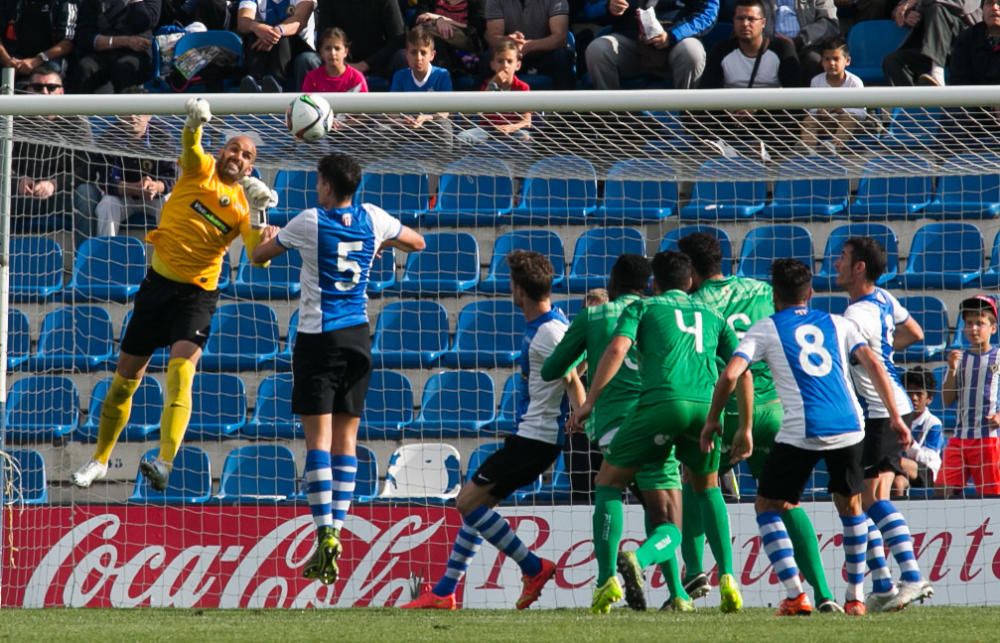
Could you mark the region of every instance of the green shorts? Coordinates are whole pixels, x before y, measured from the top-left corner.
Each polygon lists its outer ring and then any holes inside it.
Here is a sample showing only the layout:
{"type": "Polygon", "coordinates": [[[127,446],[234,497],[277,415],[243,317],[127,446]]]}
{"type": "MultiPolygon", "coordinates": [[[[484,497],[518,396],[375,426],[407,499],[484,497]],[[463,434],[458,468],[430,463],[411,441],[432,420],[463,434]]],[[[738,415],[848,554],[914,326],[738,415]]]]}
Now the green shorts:
{"type": "MultiPolygon", "coordinates": [[[[775,400],[764,404],[755,404],[752,430],[753,444],[753,451],[747,462],[751,473],[754,477],[759,479],[766,459],[774,443],[774,439],[780,430],[783,417],[783,408],[779,401],[775,400]]],[[[732,467],[728,461],[728,452],[733,442],[739,423],[738,413],[725,413],[723,420],[723,430],[722,445],[727,454],[720,463],[720,473],[732,467]]]]}
{"type": "Polygon", "coordinates": [[[605,457],[610,464],[622,468],[639,468],[648,463],[657,463],[665,460],[673,453],[679,461],[695,474],[704,475],[718,470],[720,455],[718,445],[707,455],[700,450],[699,439],[709,407],[709,403],[680,400],[673,400],[638,407],[626,422],[622,430],[618,431],[606,448],[605,457]]]}

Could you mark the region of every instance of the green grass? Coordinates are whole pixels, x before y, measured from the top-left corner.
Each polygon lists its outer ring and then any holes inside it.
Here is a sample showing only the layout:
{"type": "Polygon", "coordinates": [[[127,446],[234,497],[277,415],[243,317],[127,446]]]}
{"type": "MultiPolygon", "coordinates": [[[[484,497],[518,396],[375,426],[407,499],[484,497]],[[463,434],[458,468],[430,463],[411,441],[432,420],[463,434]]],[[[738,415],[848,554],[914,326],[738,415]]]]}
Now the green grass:
{"type": "Polygon", "coordinates": [[[754,641],[758,643],[813,641],[912,643],[923,641],[1000,641],[1000,610],[993,608],[918,607],[901,613],[852,618],[840,615],[776,618],[771,610],[751,609],[737,615],[723,615],[709,607],[690,615],[651,612],[637,614],[622,608],[605,617],[594,616],[583,610],[537,610],[522,612],[503,610],[470,610],[451,613],[372,609],[332,610],[200,610],[139,609],[127,610],[90,609],[0,610],[0,641],[145,641],[162,640],[213,643],[220,641],[376,641],[380,643],[408,643],[412,641],[515,641],[522,643],[549,641],[576,643],[583,641],[754,641]]]}

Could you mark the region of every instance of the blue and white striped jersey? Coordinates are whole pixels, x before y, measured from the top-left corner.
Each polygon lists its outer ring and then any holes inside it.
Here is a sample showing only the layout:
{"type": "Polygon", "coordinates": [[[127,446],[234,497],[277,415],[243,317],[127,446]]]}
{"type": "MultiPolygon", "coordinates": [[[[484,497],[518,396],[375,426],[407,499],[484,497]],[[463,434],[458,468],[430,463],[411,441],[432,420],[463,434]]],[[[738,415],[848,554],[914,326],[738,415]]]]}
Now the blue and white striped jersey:
{"type": "Polygon", "coordinates": [[[964,439],[980,439],[998,436],[998,430],[990,424],[986,418],[1000,410],[1000,401],[998,397],[1000,383],[1000,347],[994,347],[986,353],[978,353],[968,350],[964,350],[958,368],[956,383],[958,394],[957,426],[954,436],[964,439]]]}
{"type": "Polygon", "coordinates": [[[519,382],[521,395],[517,418],[516,435],[552,444],[562,444],[564,437],[564,428],[568,411],[568,403],[562,378],[546,383],[541,376],[541,370],[545,360],[551,355],[565,334],[568,327],[568,320],[560,309],[553,307],[550,311],[527,323],[522,343],[520,362],[521,378],[519,382]]]}
{"type": "MultiPolygon", "coordinates": [[[[874,352],[889,376],[897,409],[902,416],[913,411],[912,405],[901,382],[899,372],[893,361],[893,345],[896,326],[906,321],[910,316],[908,312],[890,292],[877,287],[873,292],[850,303],[843,316],[856,324],[862,336],[874,352]]],[[[889,413],[879,396],[866,370],[858,364],[851,368],[851,374],[865,414],[869,418],[889,418],[889,413]]]]}

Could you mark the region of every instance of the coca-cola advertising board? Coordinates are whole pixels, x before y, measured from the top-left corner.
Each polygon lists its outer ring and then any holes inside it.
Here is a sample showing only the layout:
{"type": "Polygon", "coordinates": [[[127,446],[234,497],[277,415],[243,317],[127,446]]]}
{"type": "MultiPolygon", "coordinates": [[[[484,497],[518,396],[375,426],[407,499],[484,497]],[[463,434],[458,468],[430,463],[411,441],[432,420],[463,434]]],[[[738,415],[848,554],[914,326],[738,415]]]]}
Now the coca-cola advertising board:
{"type": "MultiPolygon", "coordinates": [[[[77,505],[7,509],[0,576],[3,607],[315,607],[392,606],[409,600],[415,578],[433,580],[443,571],[461,520],[454,508],[363,506],[354,508],[345,525],[340,579],[333,588],[300,577],[313,543],[314,531],[308,509],[302,506],[211,506],[183,507],[77,505]]],[[[1000,500],[900,502],[899,507],[909,518],[920,566],[936,587],[935,604],[1000,605],[1000,500]]],[[[528,546],[558,564],[558,571],[537,604],[541,608],[589,606],[596,568],[590,538],[590,507],[566,507],[506,508],[502,511],[528,546]]],[[[730,505],[737,574],[748,606],[775,604],[783,595],[760,544],[751,505],[730,505]]],[[[484,543],[460,589],[460,601],[465,607],[492,608],[512,606],[521,589],[518,566],[484,543]]],[[[843,591],[840,524],[830,504],[805,505],[815,523],[829,579],[838,595],[843,591]]],[[[642,515],[636,507],[628,507],[624,547],[633,548],[642,535],[642,515]]],[[[648,570],[650,604],[666,600],[666,590],[658,570],[648,570]]]]}

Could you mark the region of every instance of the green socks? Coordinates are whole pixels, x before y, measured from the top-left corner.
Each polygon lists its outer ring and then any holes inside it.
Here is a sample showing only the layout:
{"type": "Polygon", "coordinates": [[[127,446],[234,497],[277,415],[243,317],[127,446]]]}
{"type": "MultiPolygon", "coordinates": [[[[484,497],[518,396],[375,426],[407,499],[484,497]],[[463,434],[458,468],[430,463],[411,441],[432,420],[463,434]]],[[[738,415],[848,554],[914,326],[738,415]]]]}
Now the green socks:
{"type": "Polygon", "coordinates": [[[597,587],[601,586],[610,578],[616,574],[618,548],[621,540],[624,520],[623,514],[622,491],[614,487],[602,486],[597,486],[595,492],[595,501],[593,517],[593,543],[598,566],[597,587]]]}
{"type": "MultiPolygon", "coordinates": [[[[714,487],[697,494],[707,539],[713,555],[718,565],[720,575],[733,574],[733,564],[732,545],[728,515],[720,487],[714,487]]],[[[688,576],[692,575],[689,570],[688,576]]]]}
{"type": "Polygon", "coordinates": [[[812,524],[805,511],[798,506],[782,513],[782,518],[793,547],[795,561],[799,569],[806,580],[814,589],[817,604],[825,600],[834,600],[832,592],[827,584],[820,554],[817,535],[812,524]]]}
{"type": "Polygon", "coordinates": [[[703,572],[703,554],[705,542],[705,532],[702,519],[700,504],[690,483],[684,483],[682,490],[682,519],[683,537],[681,545],[681,552],[685,568],[685,578],[690,579],[703,572]]]}
{"type": "Polygon", "coordinates": [[[681,541],[681,533],[673,523],[665,523],[656,527],[651,534],[635,553],[639,565],[644,568],[654,564],[662,564],[674,557],[675,552],[681,541]]]}

